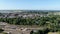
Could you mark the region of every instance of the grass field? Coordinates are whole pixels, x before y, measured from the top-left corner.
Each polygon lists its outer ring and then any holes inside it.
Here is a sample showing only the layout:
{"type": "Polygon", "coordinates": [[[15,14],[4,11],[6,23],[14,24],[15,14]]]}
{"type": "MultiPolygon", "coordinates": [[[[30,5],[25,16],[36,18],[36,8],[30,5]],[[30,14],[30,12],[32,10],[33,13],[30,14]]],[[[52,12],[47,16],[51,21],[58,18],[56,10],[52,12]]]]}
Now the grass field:
{"type": "Polygon", "coordinates": [[[60,34],[60,32],[50,32],[47,34],[60,34]]]}

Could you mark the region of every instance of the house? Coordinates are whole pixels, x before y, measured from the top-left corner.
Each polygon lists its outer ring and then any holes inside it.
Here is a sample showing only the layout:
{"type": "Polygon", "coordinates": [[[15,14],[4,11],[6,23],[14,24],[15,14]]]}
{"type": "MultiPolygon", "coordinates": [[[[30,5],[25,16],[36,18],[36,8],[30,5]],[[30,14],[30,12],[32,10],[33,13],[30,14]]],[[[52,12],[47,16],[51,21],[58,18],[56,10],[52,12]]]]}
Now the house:
{"type": "Polygon", "coordinates": [[[8,24],[4,22],[0,22],[0,28],[6,28],[4,27],[8,24]]]}

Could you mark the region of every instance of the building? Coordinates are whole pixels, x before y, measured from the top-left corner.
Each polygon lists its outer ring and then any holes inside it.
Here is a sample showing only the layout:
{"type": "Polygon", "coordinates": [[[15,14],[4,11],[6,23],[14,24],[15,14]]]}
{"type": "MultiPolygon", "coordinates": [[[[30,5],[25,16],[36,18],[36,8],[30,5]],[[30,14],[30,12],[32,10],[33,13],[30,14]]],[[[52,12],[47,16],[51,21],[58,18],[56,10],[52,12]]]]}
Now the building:
{"type": "Polygon", "coordinates": [[[0,22],[0,28],[6,28],[4,27],[8,24],[4,22],[0,22]]]}

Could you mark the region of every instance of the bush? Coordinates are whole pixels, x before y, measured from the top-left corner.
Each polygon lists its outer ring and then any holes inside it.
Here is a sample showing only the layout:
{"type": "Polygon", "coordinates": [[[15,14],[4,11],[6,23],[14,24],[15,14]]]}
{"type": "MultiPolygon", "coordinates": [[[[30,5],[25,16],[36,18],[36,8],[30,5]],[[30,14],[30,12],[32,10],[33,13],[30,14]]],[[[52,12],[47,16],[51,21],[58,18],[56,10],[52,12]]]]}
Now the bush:
{"type": "Polygon", "coordinates": [[[0,29],[0,33],[4,31],[3,29],[0,29]]]}

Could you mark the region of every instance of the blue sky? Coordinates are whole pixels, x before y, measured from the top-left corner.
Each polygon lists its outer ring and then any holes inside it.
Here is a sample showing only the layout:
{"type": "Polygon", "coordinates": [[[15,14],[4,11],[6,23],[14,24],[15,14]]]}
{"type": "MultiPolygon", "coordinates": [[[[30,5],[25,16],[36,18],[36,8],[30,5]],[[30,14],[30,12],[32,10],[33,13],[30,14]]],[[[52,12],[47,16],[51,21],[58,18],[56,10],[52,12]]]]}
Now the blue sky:
{"type": "Polygon", "coordinates": [[[7,9],[5,10],[16,10],[14,9],[18,10],[16,9],[25,10],[60,10],[60,0],[0,0],[0,11],[1,9],[3,10],[7,9]]]}

